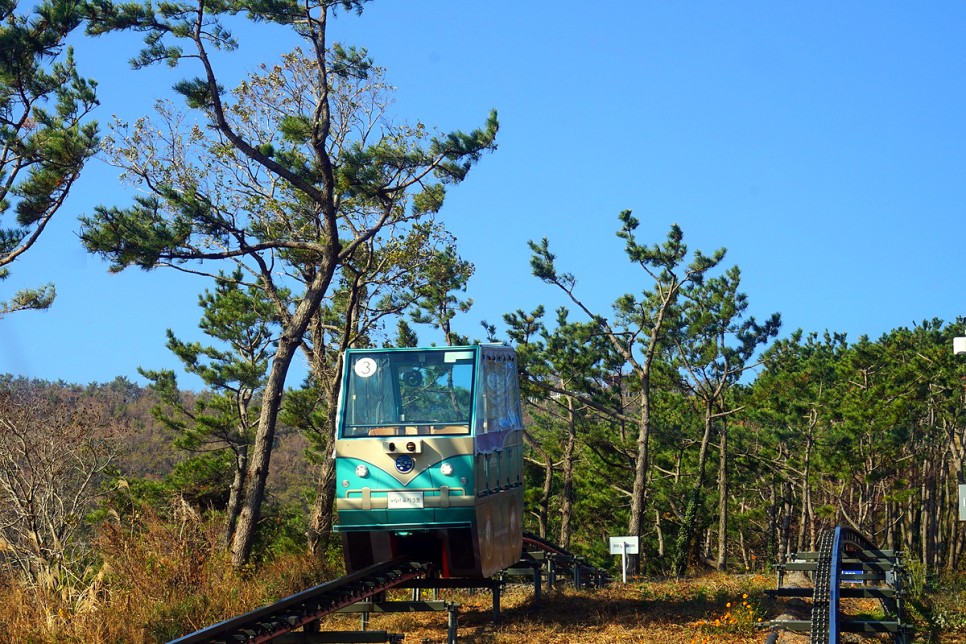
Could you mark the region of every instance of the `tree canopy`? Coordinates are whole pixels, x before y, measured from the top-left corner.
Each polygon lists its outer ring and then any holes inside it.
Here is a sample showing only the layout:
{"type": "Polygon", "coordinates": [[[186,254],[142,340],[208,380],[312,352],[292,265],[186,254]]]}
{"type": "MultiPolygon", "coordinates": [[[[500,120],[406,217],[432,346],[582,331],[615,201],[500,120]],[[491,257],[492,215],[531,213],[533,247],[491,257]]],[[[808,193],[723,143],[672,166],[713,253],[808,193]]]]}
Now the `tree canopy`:
{"type": "MultiPolygon", "coordinates": [[[[0,281],[8,277],[13,263],[37,243],[48,223],[63,206],[85,163],[94,153],[98,144],[97,124],[87,118],[97,104],[94,82],[79,75],[71,48],[65,45],[68,36],[80,26],[82,18],[81,3],[71,0],[45,0],[32,8],[31,15],[19,14],[16,0],[1,0],[0,5],[0,163],[0,281]]],[[[53,302],[56,288],[51,284],[19,290],[6,300],[0,300],[0,318],[13,311],[48,308],[53,302]]]]}
{"type": "Polygon", "coordinates": [[[120,124],[107,144],[109,155],[131,181],[147,192],[128,207],[102,206],[83,219],[82,239],[89,250],[109,260],[115,272],[134,265],[146,269],[164,266],[214,275],[208,266],[231,262],[274,304],[281,329],[263,389],[258,425],[246,483],[246,495],[233,547],[233,561],[240,566],[250,555],[289,365],[342,271],[370,264],[376,238],[381,239],[379,254],[394,253],[421,220],[435,216],[442,206],[446,187],[462,181],[484,152],[494,149],[498,123],[493,111],[483,127],[469,132],[432,133],[425,125],[397,122],[389,112],[390,90],[365,50],[327,41],[327,23],[334,10],[362,11],[363,2],[267,3],[168,3],[157,6],[99,0],[91,5],[89,33],[131,30],[145,32],[145,46],[133,62],[138,67],[157,63],[198,65],[200,74],[174,86],[198,121],[191,123],[182,111],[164,102],[158,108],[160,125],[144,118],[132,125],[120,124]],[[210,52],[239,46],[222,19],[241,13],[253,21],[282,25],[293,30],[304,44],[275,65],[267,64],[230,92],[222,86],[210,52]]]}

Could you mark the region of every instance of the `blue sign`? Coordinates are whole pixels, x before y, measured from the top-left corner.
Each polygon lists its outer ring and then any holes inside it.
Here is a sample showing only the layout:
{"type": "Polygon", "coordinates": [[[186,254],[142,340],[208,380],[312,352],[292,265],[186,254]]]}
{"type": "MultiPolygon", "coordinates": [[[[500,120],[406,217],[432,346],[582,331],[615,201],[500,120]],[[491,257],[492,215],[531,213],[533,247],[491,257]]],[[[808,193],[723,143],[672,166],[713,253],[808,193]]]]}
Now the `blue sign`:
{"type": "Polygon", "coordinates": [[[401,455],[396,458],[395,465],[398,472],[405,474],[413,470],[415,464],[413,458],[408,455],[401,455]]]}

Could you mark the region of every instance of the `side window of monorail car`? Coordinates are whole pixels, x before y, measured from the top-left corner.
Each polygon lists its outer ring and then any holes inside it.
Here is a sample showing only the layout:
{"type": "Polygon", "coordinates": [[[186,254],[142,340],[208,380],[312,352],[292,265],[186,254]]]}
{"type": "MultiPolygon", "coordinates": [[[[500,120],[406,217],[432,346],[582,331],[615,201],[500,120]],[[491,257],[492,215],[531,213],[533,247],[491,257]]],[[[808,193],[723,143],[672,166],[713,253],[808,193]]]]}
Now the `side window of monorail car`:
{"type": "Polygon", "coordinates": [[[482,361],[483,385],[480,389],[482,400],[479,408],[483,410],[481,432],[495,432],[522,428],[522,420],[517,369],[515,360],[503,354],[485,355],[482,361]]]}

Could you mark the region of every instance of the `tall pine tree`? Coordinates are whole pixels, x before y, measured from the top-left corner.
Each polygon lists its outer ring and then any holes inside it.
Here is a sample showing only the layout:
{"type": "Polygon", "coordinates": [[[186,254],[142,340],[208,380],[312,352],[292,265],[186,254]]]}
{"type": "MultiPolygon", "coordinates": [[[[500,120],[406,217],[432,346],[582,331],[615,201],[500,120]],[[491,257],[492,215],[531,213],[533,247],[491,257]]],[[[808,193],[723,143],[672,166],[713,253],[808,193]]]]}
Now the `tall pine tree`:
{"type": "Polygon", "coordinates": [[[197,65],[201,76],[180,82],[175,88],[206,127],[191,128],[170,108],[160,117],[175,126],[171,138],[140,123],[117,145],[115,159],[138,185],[149,192],[128,208],[102,207],[86,219],[82,236],[89,250],[109,258],[114,268],[171,266],[197,272],[199,264],[232,262],[256,276],[277,308],[281,330],[260,401],[260,415],[246,480],[246,496],[231,549],[235,566],[248,561],[263,500],[278,416],[290,365],[340,269],[371,239],[438,213],[448,184],[460,183],[483,153],[494,148],[498,123],[494,112],[480,130],[433,135],[424,125],[397,124],[387,116],[390,89],[364,50],[328,41],[328,21],[335,10],[362,12],[359,0],[298,2],[178,2],[135,4],[97,0],[91,6],[91,33],[130,30],[144,32],[146,45],[134,63],[140,66],[161,62],[197,65]],[[304,48],[245,80],[233,93],[223,89],[212,52],[239,46],[222,19],[244,13],[264,31],[280,24],[302,39],[304,48]],[[290,299],[279,295],[285,286],[291,289],[290,299]]]}

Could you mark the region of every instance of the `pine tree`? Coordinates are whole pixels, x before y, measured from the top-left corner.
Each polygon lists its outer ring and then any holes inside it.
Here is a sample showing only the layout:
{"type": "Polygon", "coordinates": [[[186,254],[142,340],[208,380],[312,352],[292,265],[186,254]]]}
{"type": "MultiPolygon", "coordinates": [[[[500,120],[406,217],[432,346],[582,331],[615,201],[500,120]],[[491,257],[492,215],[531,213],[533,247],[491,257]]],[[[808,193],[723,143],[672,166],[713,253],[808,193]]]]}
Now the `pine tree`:
{"type": "Polygon", "coordinates": [[[266,377],[269,358],[275,346],[277,333],[272,305],[264,299],[264,291],[256,285],[244,285],[242,272],[237,270],[233,274],[220,276],[213,291],[207,291],[198,298],[203,313],[199,328],[219,346],[181,341],[169,328],[167,346],[180,360],[186,372],[198,376],[206,386],[206,392],[191,406],[184,401],[173,371],[139,370],[152,384],[164,404],[154,410],[156,417],[176,432],[175,445],[196,454],[198,467],[211,469],[213,453],[224,453],[231,456],[214,459],[218,463],[227,462],[231,479],[225,512],[226,516],[223,542],[227,546],[232,542],[243,501],[245,475],[258,417],[258,399],[266,377]]]}
{"type": "Polygon", "coordinates": [[[683,575],[691,551],[701,509],[706,465],[714,429],[718,429],[719,447],[719,535],[717,568],[724,570],[727,564],[728,475],[727,419],[737,411],[727,405],[728,391],[736,385],[742,374],[753,366],[752,361],[759,349],[777,334],[780,327],[780,317],[776,312],[763,323],[758,323],[754,317],[746,317],[747,296],[740,291],[740,270],[733,266],[722,274],[688,286],[685,290],[678,312],[680,320],[671,335],[675,348],[675,364],[678,368],[682,387],[703,421],[703,431],[696,471],[672,567],[678,576],[683,575]]]}
{"type": "MultiPolygon", "coordinates": [[[[64,41],[81,23],[81,4],[72,0],[46,0],[33,8],[31,17],[18,14],[15,0],[0,0],[0,171],[0,222],[12,214],[16,223],[8,227],[0,226],[0,281],[9,276],[10,265],[35,244],[52,218],[63,206],[86,161],[94,154],[98,143],[96,123],[86,119],[96,105],[95,83],[79,76],[71,49],[64,41]]],[[[6,301],[0,301],[0,318],[12,311],[49,308],[56,291],[51,283],[37,287],[20,290],[6,301]]]]}
{"type": "Polygon", "coordinates": [[[423,124],[398,124],[386,116],[391,89],[364,50],[328,42],[327,25],[334,10],[362,12],[363,2],[353,0],[300,3],[180,2],[141,5],[98,0],[91,5],[90,33],[131,30],[144,32],[146,44],[134,64],[199,64],[202,76],[180,82],[175,89],[208,127],[190,128],[175,109],[162,105],[161,118],[171,127],[153,130],[142,120],[113,147],[115,161],[148,193],[128,208],[101,207],[84,220],[83,239],[89,250],[109,258],[114,270],[168,266],[199,272],[198,264],[233,262],[257,278],[275,305],[281,329],[261,398],[259,420],[246,481],[246,497],[231,553],[235,566],[248,561],[264,495],[273,442],[289,366],[342,268],[375,236],[393,237],[418,220],[435,215],[442,206],[446,186],[460,182],[483,153],[494,148],[498,122],[493,112],[482,129],[432,135],[423,124]],[[222,87],[211,53],[239,46],[221,19],[242,13],[257,24],[286,26],[302,39],[307,52],[297,49],[276,66],[265,66],[230,93],[222,87]],[[291,298],[279,295],[289,287],[291,298]]]}
{"type": "MultiPolygon", "coordinates": [[[[673,322],[672,313],[684,287],[702,283],[705,275],[723,259],[725,252],[723,248],[708,256],[697,250],[690,257],[680,226],[672,225],[665,243],[646,246],[638,242],[635,232],[640,223],[628,210],[618,215],[622,225],[616,234],[625,241],[625,252],[629,260],[641,268],[650,282],[640,295],[626,294],[618,298],[613,306],[616,315],[613,322],[589,309],[575,294],[576,278],[571,274],[558,272],[554,255],[550,252],[547,239],[537,243],[531,242],[533,274],[540,279],[561,289],[595,325],[602,336],[606,338],[621,363],[614,366],[618,373],[628,372],[636,393],[636,417],[621,410],[613,410],[614,417],[637,427],[637,443],[634,452],[634,468],[628,531],[633,537],[642,535],[647,501],[647,485],[650,468],[650,437],[653,423],[651,380],[665,342],[666,327],[673,322]]],[[[627,564],[639,571],[639,555],[630,555],[627,564]]]]}

